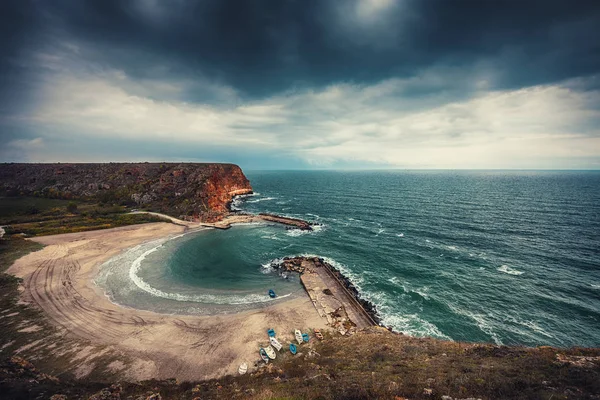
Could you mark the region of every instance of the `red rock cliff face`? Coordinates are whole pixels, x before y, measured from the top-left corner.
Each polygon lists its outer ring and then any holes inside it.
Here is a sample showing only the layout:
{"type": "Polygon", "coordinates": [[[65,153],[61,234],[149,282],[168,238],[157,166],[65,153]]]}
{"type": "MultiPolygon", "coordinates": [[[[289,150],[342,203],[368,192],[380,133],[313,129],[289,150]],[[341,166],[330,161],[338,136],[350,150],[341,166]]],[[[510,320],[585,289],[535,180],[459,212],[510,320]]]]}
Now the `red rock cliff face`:
{"type": "Polygon", "coordinates": [[[238,165],[227,164],[166,163],[111,163],[107,164],[0,164],[0,191],[5,195],[25,195],[56,198],[88,200],[111,204],[127,205],[164,213],[177,217],[206,221],[214,221],[223,217],[228,211],[228,207],[234,195],[252,193],[252,187],[238,165]]]}

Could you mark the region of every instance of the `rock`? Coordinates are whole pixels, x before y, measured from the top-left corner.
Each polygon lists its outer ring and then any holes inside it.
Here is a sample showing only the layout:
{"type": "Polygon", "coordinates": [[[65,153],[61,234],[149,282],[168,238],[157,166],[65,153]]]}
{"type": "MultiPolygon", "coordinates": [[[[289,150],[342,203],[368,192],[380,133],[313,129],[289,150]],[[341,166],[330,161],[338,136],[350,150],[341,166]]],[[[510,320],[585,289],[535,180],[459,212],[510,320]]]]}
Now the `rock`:
{"type": "Polygon", "coordinates": [[[424,388],[423,393],[424,395],[428,395],[428,396],[432,395],[433,391],[433,389],[428,388],[424,388]]]}

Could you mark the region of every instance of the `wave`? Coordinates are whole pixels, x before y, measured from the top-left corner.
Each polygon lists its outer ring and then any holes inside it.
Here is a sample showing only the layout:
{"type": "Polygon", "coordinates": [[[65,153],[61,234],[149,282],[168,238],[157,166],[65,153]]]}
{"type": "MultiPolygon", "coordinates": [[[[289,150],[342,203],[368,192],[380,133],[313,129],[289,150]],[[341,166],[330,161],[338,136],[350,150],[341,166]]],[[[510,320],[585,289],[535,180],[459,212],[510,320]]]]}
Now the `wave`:
{"type": "Polygon", "coordinates": [[[153,287],[143,280],[138,274],[142,263],[148,255],[158,250],[163,245],[162,243],[143,253],[133,261],[129,270],[129,278],[138,288],[153,296],[183,302],[190,302],[214,304],[225,305],[233,305],[263,303],[273,301],[290,296],[291,293],[281,295],[274,299],[267,296],[259,294],[237,295],[222,295],[208,294],[186,295],[178,293],[169,293],[153,287]]]}
{"type": "MultiPolygon", "coordinates": [[[[381,318],[381,321],[384,326],[390,326],[396,331],[402,332],[410,336],[423,337],[435,337],[447,340],[453,340],[451,337],[445,334],[434,324],[413,313],[411,314],[399,312],[393,300],[389,298],[389,295],[383,292],[368,293],[368,300],[372,302],[376,307],[381,318]]],[[[412,291],[406,289],[403,284],[402,286],[405,292],[412,291]]],[[[390,281],[395,280],[393,277],[390,281]]]]}
{"type": "MultiPolygon", "coordinates": [[[[418,337],[436,337],[440,339],[451,340],[453,339],[445,334],[434,324],[421,318],[416,314],[404,314],[396,313],[390,314],[385,310],[382,316],[382,324],[386,326],[391,326],[396,331],[402,332],[407,335],[418,337]]],[[[375,304],[378,310],[384,309],[388,308],[376,303],[375,304]]]]}
{"type": "Polygon", "coordinates": [[[324,229],[325,225],[314,225],[313,227],[312,225],[312,230],[290,229],[286,230],[286,234],[287,236],[296,237],[318,233],[324,229]]]}
{"type": "Polygon", "coordinates": [[[260,195],[260,193],[251,193],[249,194],[237,195],[233,198],[231,203],[230,206],[231,210],[236,211],[242,211],[241,206],[246,200],[248,198],[260,195]]]}
{"type": "Polygon", "coordinates": [[[261,238],[265,239],[276,240],[280,240],[278,241],[283,240],[279,238],[275,235],[264,235],[262,236],[261,237],[261,238]]]}
{"type": "Polygon", "coordinates": [[[274,200],[277,199],[274,197],[263,197],[265,198],[260,198],[253,200],[245,200],[246,203],[258,203],[258,202],[274,200]]]}
{"type": "Polygon", "coordinates": [[[474,321],[479,330],[486,334],[494,341],[496,345],[502,345],[503,343],[498,334],[494,329],[495,324],[487,319],[483,314],[475,313],[471,311],[462,309],[455,306],[449,303],[448,306],[455,314],[462,315],[474,321]]]}
{"type": "Polygon", "coordinates": [[[510,267],[506,265],[503,265],[499,267],[498,266],[497,270],[504,273],[517,276],[524,274],[524,272],[511,268],[510,267]]]}

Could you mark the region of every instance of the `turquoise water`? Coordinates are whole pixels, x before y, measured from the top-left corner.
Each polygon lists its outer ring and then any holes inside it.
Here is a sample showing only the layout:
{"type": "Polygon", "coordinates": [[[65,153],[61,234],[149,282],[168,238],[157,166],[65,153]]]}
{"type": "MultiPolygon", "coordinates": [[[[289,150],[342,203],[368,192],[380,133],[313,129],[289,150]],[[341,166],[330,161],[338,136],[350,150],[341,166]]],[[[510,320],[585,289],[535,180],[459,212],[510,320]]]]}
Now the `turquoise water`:
{"type": "Polygon", "coordinates": [[[310,220],[323,224],[317,231],[308,233],[267,225],[241,225],[226,231],[203,231],[143,245],[108,263],[100,280],[109,295],[120,304],[164,312],[195,313],[229,312],[268,305],[267,289],[272,287],[282,296],[297,296],[303,293],[295,277],[283,279],[267,267],[271,259],[307,253],[322,256],[340,268],[353,280],[365,297],[377,305],[384,323],[411,335],[428,335],[455,340],[494,342],[500,344],[600,346],[600,172],[467,171],[372,172],[290,171],[246,173],[257,195],[235,200],[234,207],[252,212],[272,212],[310,220]]]}

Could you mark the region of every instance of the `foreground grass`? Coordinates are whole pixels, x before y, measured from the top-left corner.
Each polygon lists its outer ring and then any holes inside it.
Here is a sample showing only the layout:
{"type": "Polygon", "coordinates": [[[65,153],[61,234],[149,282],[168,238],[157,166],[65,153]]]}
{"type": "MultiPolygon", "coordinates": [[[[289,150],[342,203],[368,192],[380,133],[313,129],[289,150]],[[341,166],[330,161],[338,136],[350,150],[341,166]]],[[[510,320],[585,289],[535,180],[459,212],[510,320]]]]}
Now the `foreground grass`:
{"type": "Polygon", "coordinates": [[[268,399],[443,399],[597,399],[600,392],[600,349],[570,349],[505,347],[448,342],[432,339],[420,339],[393,334],[379,328],[372,328],[349,338],[337,336],[327,336],[324,342],[302,347],[302,354],[295,356],[282,353],[275,362],[251,374],[201,382],[151,381],[136,383],[123,382],[110,384],[87,381],[39,379],[41,372],[32,367],[23,367],[23,361],[18,359],[6,360],[0,366],[0,389],[6,398],[48,398],[56,393],[70,398],[120,398],[145,399],[160,394],[163,399],[230,399],[245,398],[268,399]]]}
{"type": "Polygon", "coordinates": [[[39,250],[45,246],[35,242],[26,240],[18,236],[7,235],[2,239],[0,239],[0,273],[4,272],[18,259],[31,252],[39,250]]]}

